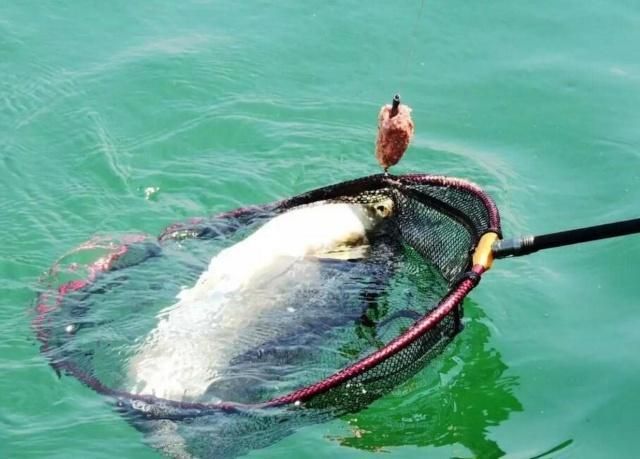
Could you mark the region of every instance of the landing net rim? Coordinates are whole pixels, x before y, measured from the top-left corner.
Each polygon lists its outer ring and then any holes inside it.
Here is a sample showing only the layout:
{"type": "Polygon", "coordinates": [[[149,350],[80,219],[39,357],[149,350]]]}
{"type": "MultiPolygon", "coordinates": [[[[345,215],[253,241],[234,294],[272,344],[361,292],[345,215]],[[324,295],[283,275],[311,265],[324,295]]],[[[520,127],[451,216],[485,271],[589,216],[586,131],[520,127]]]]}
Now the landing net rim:
{"type": "MultiPolygon", "coordinates": [[[[229,401],[210,403],[176,401],[148,395],[135,394],[106,386],[100,380],[77,367],[70,361],[49,362],[55,370],[72,376],[96,392],[114,398],[117,407],[132,409],[152,419],[195,417],[216,412],[240,412],[287,407],[304,409],[304,402],[337,386],[374,367],[387,358],[405,348],[434,328],[455,308],[459,307],[465,298],[477,284],[486,270],[483,266],[475,265],[469,268],[476,276],[464,278],[450,288],[444,298],[406,331],[376,351],[319,381],[262,403],[246,404],[229,401]]],[[[387,187],[400,187],[406,183],[419,184],[458,189],[468,192],[481,200],[489,216],[490,224],[483,234],[489,232],[501,233],[499,212],[494,201],[479,185],[464,179],[439,175],[413,173],[399,176],[379,174],[359,178],[319,188],[272,203],[244,207],[214,215],[214,218],[238,217],[260,211],[283,211],[308,202],[335,197],[331,191],[338,187],[342,190],[357,188],[359,192],[387,187]]],[[[145,235],[132,235],[130,241],[121,245],[91,267],[90,274],[86,279],[63,284],[57,288],[55,304],[59,305],[67,294],[89,286],[101,274],[112,271],[117,261],[128,251],[131,245],[144,239],[145,235]]],[[[53,292],[40,292],[36,299],[36,315],[32,324],[37,338],[41,344],[41,351],[45,356],[51,351],[45,325],[48,314],[56,309],[46,305],[46,296],[53,292]]],[[[182,223],[173,224],[166,228],[154,239],[159,245],[175,239],[176,232],[185,227],[199,223],[205,219],[191,218],[182,223]]]]}

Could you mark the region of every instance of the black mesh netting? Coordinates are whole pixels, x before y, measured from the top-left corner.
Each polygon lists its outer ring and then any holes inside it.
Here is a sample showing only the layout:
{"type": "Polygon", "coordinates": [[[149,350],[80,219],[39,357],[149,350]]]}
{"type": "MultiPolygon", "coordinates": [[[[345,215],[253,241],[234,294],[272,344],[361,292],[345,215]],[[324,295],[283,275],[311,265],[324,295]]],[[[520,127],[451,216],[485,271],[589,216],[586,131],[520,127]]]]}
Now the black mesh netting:
{"type": "MultiPolygon", "coordinates": [[[[385,176],[379,175],[323,188],[274,204],[240,210],[218,216],[172,225],[158,238],[135,236],[95,238],[61,259],[51,271],[39,300],[35,327],[44,352],[56,369],[74,376],[97,391],[114,397],[118,406],[139,429],[147,433],[148,441],[174,456],[214,457],[236,455],[274,442],[300,425],[359,410],[420,370],[460,331],[461,301],[475,283],[460,281],[471,268],[471,253],[481,235],[490,230],[499,231],[499,219],[494,204],[479,188],[462,180],[430,176],[385,176]],[[394,214],[370,236],[370,249],[363,258],[348,260],[300,260],[277,281],[286,288],[268,288],[257,292],[251,300],[276,305],[254,315],[227,345],[234,350],[214,383],[197,399],[170,401],[147,395],[134,395],[128,367],[158,322],[158,314],[174,301],[180,289],[193,284],[217,252],[243,239],[267,220],[294,207],[325,201],[361,203],[374,202],[383,196],[393,199],[394,214]]],[[[195,343],[191,352],[206,357],[217,348],[195,343]]]]}

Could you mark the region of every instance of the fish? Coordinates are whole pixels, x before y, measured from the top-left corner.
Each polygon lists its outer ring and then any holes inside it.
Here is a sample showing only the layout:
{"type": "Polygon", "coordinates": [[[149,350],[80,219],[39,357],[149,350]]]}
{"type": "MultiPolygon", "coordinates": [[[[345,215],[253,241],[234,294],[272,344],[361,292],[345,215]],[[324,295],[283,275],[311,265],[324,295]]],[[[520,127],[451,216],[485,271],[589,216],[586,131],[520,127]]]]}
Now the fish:
{"type": "MultiPolygon", "coordinates": [[[[366,257],[371,235],[394,214],[392,198],[383,197],[368,203],[324,202],[294,208],[274,217],[245,239],[219,252],[191,288],[182,290],[177,297],[178,301],[158,314],[158,324],[143,340],[134,356],[130,359],[128,373],[133,393],[178,401],[201,401],[206,396],[208,388],[223,377],[225,368],[234,357],[271,338],[274,331],[254,326],[260,318],[276,311],[293,309],[290,298],[300,298],[302,293],[316,289],[322,280],[321,261],[325,259],[348,259],[366,257]]],[[[341,288],[328,284],[325,288],[341,288]]]]}

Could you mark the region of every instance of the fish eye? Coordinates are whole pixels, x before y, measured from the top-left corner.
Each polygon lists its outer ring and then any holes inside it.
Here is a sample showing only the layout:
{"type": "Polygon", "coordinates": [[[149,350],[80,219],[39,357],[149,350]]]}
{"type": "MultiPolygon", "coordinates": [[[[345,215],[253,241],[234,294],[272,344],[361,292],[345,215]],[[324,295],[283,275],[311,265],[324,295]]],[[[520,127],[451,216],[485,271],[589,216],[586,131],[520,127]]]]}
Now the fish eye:
{"type": "Polygon", "coordinates": [[[383,218],[387,218],[391,213],[391,209],[387,205],[383,204],[379,204],[375,206],[375,209],[379,215],[383,218]]]}

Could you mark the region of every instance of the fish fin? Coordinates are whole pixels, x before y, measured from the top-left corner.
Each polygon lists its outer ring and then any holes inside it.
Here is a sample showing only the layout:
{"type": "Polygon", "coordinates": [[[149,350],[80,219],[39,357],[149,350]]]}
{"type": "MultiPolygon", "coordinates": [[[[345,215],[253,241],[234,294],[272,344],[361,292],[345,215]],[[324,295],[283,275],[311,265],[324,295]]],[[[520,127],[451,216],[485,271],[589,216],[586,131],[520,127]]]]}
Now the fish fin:
{"type": "Polygon", "coordinates": [[[334,250],[327,252],[317,253],[312,256],[319,259],[349,260],[360,259],[366,258],[370,254],[371,250],[371,245],[360,245],[353,247],[344,247],[340,249],[334,250]]]}

